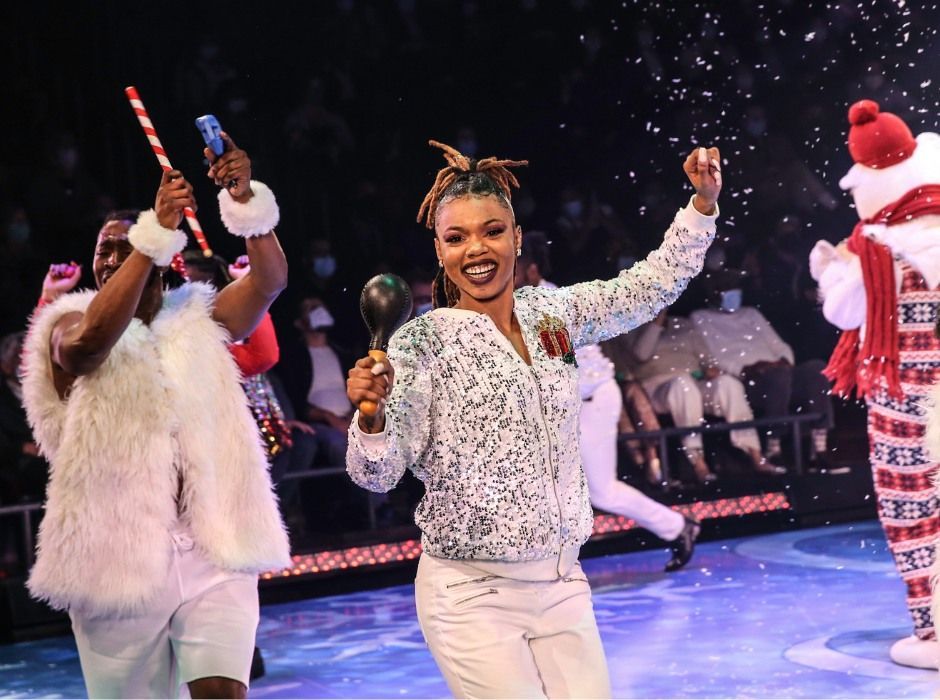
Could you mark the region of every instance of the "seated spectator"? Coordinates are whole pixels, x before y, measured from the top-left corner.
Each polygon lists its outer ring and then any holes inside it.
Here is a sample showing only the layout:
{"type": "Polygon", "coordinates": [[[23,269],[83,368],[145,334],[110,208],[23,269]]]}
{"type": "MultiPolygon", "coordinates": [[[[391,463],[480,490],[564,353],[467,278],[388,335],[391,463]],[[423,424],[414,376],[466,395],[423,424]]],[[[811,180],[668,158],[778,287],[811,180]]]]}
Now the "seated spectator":
{"type": "Polygon", "coordinates": [[[21,501],[43,501],[49,465],[39,455],[22,403],[22,389],[18,373],[24,336],[23,331],[4,336],[0,341],[0,372],[2,376],[0,383],[0,502],[9,503],[21,501]]]}
{"type": "MultiPolygon", "coordinates": [[[[631,376],[621,376],[618,372],[616,379],[620,392],[623,406],[618,423],[618,435],[628,435],[638,432],[661,430],[661,425],[648,395],[640,383],[631,376]]],[[[633,462],[643,469],[647,481],[651,486],[662,487],[676,486],[680,484],[663,473],[661,460],[658,452],[657,441],[653,438],[627,440],[627,447],[633,462]]]]}
{"type": "MultiPolygon", "coordinates": [[[[0,338],[0,369],[2,373],[0,384],[0,505],[43,501],[48,473],[48,464],[39,455],[21,403],[22,391],[17,372],[19,366],[24,332],[15,332],[0,338]]],[[[18,527],[12,527],[13,522],[6,518],[4,528],[0,528],[0,578],[10,573],[22,571],[25,567],[29,554],[22,547],[22,535],[18,527]]]]}
{"type": "MultiPolygon", "coordinates": [[[[620,388],[623,404],[623,408],[618,424],[618,434],[629,435],[637,432],[656,431],[662,427],[650,398],[633,373],[632,368],[635,363],[628,345],[627,335],[620,335],[599,344],[605,356],[611,360],[614,366],[615,379],[620,388]]],[[[651,485],[659,487],[680,486],[679,482],[663,472],[657,438],[629,439],[626,443],[632,461],[643,469],[647,482],[651,485]]]]}
{"type": "MultiPolygon", "coordinates": [[[[252,414],[255,419],[271,468],[272,483],[276,486],[286,471],[309,469],[316,454],[315,431],[307,424],[294,419],[292,408],[284,405],[282,397],[277,392],[267,372],[278,362],[280,352],[275,330],[270,314],[266,313],[256,329],[246,339],[229,345],[229,349],[242,375],[242,386],[247,396],[252,414]]],[[[250,269],[247,256],[241,256],[231,265],[218,255],[207,258],[198,251],[188,250],[183,255],[185,277],[191,281],[203,282],[222,289],[234,280],[246,276],[250,269]]]]}
{"type": "Polygon", "coordinates": [[[294,324],[301,333],[301,342],[285,346],[282,360],[276,368],[290,397],[296,416],[315,427],[318,459],[327,466],[340,466],[345,464],[347,433],[354,409],[346,394],[346,370],[353,364],[347,353],[331,342],[329,333],[335,322],[327,307],[319,297],[307,297],[301,302],[300,313],[294,324]]]}
{"type": "MultiPolygon", "coordinates": [[[[627,238],[625,227],[612,206],[599,200],[596,191],[587,196],[584,190],[576,185],[568,185],[561,190],[559,215],[554,224],[555,236],[553,248],[556,262],[564,263],[565,269],[557,277],[562,285],[594,278],[606,278],[618,272],[607,258],[611,239],[620,240],[627,238]]],[[[523,237],[523,245],[526,238],[530,233],[523,237]]]]}
{"type": "MultiPolygon", "coordinates": [[[[632,371],[651,398],[654,409],[660,413],[668,413],[678,427],[690,427],[702,424],[705,413],[724,418],[730,422],[750,421],[754,417],[747,400],[744,388],[739,380],[720,371],[691,320],[676,316],[668,317],[664,310],[652,321],[627,335],[626,340],[636,363],[632,371]]],[[[771,474],[779,473],[781,469],[764,458],[761,453],[759,437],[755,428],[730,431],[731,444],[746,453],[756,471],[771,474]]],[[[701,434],[693,433],[683,437],[682,445],[699,481],[706,482],[714,479],[705,459],[701,434]]]]}
{"type": "MultiPolygon", "coordinates": [[[[44,501],[49,464],[39,455],[22,403],[22,390],[19,373],[24,335],[23,331],[6,335],[0,341],[0,436],[0,503],[11,503],[21,501],[44,501]]],[[[36,306],[40,307],[71,291],[79,282],[81,275],[81,266],[74,263],[51,264],[43,280],[41,295],[36,306]]]]}
{"type": "Polygon", "coordinates": [[[307,423],[297,419],[287,392],[280,378],[274,372],[264,375],[282,413],[285,427],[290,431],[290,448],[271,457],[271,478],[279,497],[279,506],[293,535],[299,526],[309,530],[309,524],[304,522],[304,515],[301,502],[298,480],[283,478],[290,473],[307,471],[313,466],[317,453],[316,431],[307,423]]]}
{"type": "Polygon", "coordinates": [[[430,274],[423,270],[414,269],[409,276],[408,283],[411,290],[413,303],[412,318],[422,315],[428,312],[432,309],[432,295],[434,275],[430,274]]]}
{"type": "Polygon", "coordinates": [[[549,243],[545,233],[541,231],[527,231],[523,237],[522,244],[516,266],[514,284],[516,288],[527,286],[556,288],[558,286],[544,278],[552,274],[548,251],[549,243]]]}
{"type": "MultiPolygon", "coordinates": [[[[742,275],[739,271],[725,270],[711,276],[708,291],[709,308],[693,312],[690,317],[704,340],[707,350],[723,373],[744,381],[748,401],[758,417],[783,417],[793,413],[814,412],[823,414],[821,420],[812,426],[810,458],[817,463],[826,459],[828,430],[833,426],[833,411],[828,382],[822,373],[825,363],[821,360],[810,360],[794,366],[794,355],[790,346],[782,340],[763,315],[756,308],[743,306],[742,275]]],[[[778,425],[769,427],[766,455],[769,460],[781,454],[781,437],[787,428],[778,425]]]]}

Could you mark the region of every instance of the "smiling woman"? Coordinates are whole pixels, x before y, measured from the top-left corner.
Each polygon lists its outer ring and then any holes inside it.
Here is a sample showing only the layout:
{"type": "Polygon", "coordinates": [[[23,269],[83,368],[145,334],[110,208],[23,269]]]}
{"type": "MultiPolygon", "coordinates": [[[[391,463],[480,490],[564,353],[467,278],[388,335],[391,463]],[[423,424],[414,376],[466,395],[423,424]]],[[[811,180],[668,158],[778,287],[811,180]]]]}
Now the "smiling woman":
{"type": "Polygon", "coordinates": [[[678,212],[661,248],[611,281],[586,283],[556,290],[528,287],[513,291],[515,265],[523,235],[512,210],[510,187],[519,185],[509,168],[526,162],[467,158],[450,147],[434,142],[448,160],[422,204],[417,218],[432,229],[440,268],[434,291],[436,309],[404,325],[392,338],[385,363],[363,357],[349,373],[346,392],[355,406],[368,399],[381,406],[373,417],[356,414],[350,427],[347,468],[354,481],[371,490],[388,491],[409,468],[425,483],[426,491],[414,517],[422,530],[422,553],[416,581],[417,614],[430,649],[454,695],[481,697],[610,697],[608,672],[592,609],[590,587],[578,561],[578,549],[591,533],[592,511],[579,458],[578,419],[580,405],[573,349],[626,332],[647,321],[675,299],[700,270],[714,231],[720,182],[718,150],[697,149],[685,160],[685,170],[697,191],[690,204],[678,212]]]}
{"type": "MultiPolygon", "coordinates": [[[[493,250],[498,251],[508,244],[516,257],[521,249],[521,230],[516,224],[511,202],[510,186],[518,187],[518,181],[508,168],[528,164],[528,161],[516,161],[487,158],[480,161],[467,158],[451,147],[432,140],[430,144],[441,149],[450,166],[439,171],[435,183],[422,202],[417,219],[438,232],[435,242],[440,268],[435,284],[434,302],[436,307],[439,301],[437,289],[443,285],[447,307],[457,306],[461,288],[455,281],[463,275],[475,285],[484,285],[495,280],[499,265],[498,260],[482,258],[479,254],[493,252],[485,245],[481,248],[474,243],[482,239],[491,240],[493,250]],[[459,210],[450,215],[446,213],[448,203],[455,203],[459,210]],[[440,212],[442,219],[439,225],[434,226],[440,212]],[[442,243],[447,245],[447,255],[442,249],[442,243]],[[465,257],[469,243],[470,255],[465,257]]],[[[474,295],[472,286],[463,290],[473,298],[481,298],[479,292],[474,295]]]]}

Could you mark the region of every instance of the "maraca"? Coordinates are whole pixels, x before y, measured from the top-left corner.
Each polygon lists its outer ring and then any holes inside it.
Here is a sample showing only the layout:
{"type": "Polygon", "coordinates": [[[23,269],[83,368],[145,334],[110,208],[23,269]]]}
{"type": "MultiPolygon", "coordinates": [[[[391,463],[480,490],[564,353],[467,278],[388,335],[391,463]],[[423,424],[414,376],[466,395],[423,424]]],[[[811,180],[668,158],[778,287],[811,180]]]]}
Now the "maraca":
{"type": "MultiPolygon", "coordinates": [[[[395,331],[408,320],[412,311],[412,295],[408,284],[401,278],[393,274],[380,274],[370,279],[363,288],[360,299],[360,311],[371,336],[368,354],[378,363],[386,360],[386,352],[390,338],[395,331]]],[[[359,411],[368,416],[374,416],[378,409],[377,403],[367,400],[360,402],[359,411]]]]}

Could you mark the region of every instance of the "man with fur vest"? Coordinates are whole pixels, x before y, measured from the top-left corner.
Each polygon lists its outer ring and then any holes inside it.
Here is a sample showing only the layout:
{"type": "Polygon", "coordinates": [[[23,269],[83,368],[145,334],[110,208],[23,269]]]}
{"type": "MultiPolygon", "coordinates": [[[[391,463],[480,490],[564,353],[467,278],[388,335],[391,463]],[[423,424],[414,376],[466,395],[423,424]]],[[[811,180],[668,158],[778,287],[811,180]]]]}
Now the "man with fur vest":
{"type": "Polygon", "coordinates": [[[929,132],[915,137],[900,117],[880,111],[878,103],[865,99],[850,107],[848,147],[855,163],[839,184],[852,194],[860,220],[850,237],[836,246],[821,240],[810,255],[811,275],[819,282],[825,317],[844,332],[824,373],[834,382],[833,391],[846,396],[853,388],[867,402],[870,451],[879,516],[899,573],[907,588],[907,604],[914,623],[914,635],[893,643],[889,655],[898,664],[936,670],[940,664],[940,645],[937,641],[931,605],[930,575],[940,534],[940,508],[933,484],[938,472],[937,457],[929,455],[924,434],[928,416],[923,401],[940,378],[940,340],[936,334],[940,304],[940,135],[929,132]]]}
{"type": "Polygon", "coordinates": [[[227,344],[251,333],[287,282],[287,264],[274,231],[279,209],[269,188],[251,179],[251,164],[246,154],[224,135],[225,151],[218,159],[207,149],[210,177],[221,187],[219,199],[222,221],[230,232],[245,238],[252,272],[220,292],[195,282],[164,293],[162,272],[187,241],[179,227],[185,207],[196,207],[191,187],[178,170],[164,173],[151,211],[107,217],[98,235],[92,267],[98,290],[66,294],[34,314],[26,344],[24,403],[40,449],[52,465],[45,514],[39,533],[37,559],[28,582],[31,594],[70,614],[89,697],[176,697],[185,683],[192,697],[245,697],[258,618],[257,573],[289,564],[289,546],[268,475],[266,459],[227,344]]]}

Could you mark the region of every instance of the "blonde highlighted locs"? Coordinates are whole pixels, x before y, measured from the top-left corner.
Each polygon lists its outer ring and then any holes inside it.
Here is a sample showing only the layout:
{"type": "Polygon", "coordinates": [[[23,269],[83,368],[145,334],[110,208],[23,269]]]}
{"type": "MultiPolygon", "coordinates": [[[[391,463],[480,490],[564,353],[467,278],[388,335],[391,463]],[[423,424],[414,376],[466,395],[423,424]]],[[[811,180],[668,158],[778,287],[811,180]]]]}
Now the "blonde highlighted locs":
{"type": "MultiPolygon", "coordinates": [[[[419,223],[424,222],[427,228],[433,230],[438,209],[445,202],[465,196],[495,196],[511,211],[511,187],[519,187],[519,181],[508,168],[529,165],[527,160],[517,161],[490,157],[479,160],[468,158],[452,147],[434,140],[429,140],[429,145],[441,149],[448,164],[438,172],[433,185],[422,201],[417,217],[419,223]]],[[[432,285],[432,303],[435,308],[441,306],[440,294],[443,290],[444,302],[449,308],[455,306],[459,299],[459,290],[454,282],[444,272],[443,267],[439,267],[438,273],[432,285]]]]}

